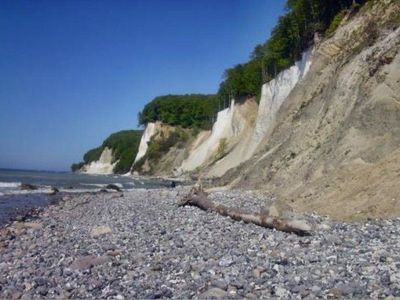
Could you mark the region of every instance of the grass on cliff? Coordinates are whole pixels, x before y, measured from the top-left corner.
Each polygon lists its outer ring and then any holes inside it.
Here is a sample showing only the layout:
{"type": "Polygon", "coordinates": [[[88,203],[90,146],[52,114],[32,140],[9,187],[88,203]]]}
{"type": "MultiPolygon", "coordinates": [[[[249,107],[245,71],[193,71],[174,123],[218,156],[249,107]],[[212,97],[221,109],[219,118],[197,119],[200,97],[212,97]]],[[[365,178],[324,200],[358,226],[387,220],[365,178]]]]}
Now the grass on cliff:
{"type": "Polygon", "coordinates": [[[344,11],[340,11],[333,19],[325,33],[326,36],[329,37],[333,35],[339,26],[346,15],[347,14],[347,10],[342,10],[344,11]]]}

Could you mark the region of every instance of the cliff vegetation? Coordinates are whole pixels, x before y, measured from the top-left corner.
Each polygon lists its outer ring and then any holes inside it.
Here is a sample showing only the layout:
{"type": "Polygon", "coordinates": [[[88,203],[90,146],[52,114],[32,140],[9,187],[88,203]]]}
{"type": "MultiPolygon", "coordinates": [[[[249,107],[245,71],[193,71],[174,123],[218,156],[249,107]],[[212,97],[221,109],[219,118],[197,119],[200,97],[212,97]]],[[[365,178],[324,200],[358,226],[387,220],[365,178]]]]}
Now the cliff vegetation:
{"type": "Polygon", "coordinates": [[[78,163],[71,166],[71,171],[76,171],[80,170],[83,166],[99,159],[104,149],[107,148],[112,149],[113,155],[113,162],[119,161],[114,168],[114,172],[119,174],[129,172],[137,153],[143,131],[139,130],[124,130],[112,134],[103,142],[101,146],[90,150],[85,153],[83,157],[83,162],[78,163]]]}

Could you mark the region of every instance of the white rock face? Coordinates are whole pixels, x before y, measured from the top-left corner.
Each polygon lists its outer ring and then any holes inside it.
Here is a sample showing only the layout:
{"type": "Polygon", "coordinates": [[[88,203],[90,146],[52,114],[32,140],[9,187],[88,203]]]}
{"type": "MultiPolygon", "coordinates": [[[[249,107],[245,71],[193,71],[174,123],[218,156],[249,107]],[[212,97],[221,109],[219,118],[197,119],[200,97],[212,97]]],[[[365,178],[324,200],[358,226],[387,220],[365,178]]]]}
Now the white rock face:
{"type": "Polygon", "coordinates": [[[276,78],[267,83],[262,86],[262,91],[256,123],[252,139],[246,159],[251,157],[259,144],[272,126],[276,115],[279,109],[285,100],[296,85],[307,73],[311,64],[311,50],[304,52],[301,60],[297,62],[290,68],[279,73],[276,78]]]}
{"type": "MultiPolygon", "coordinates": [[[[277,113],[282,104],[299,81],[305,76],[309,69],[311,64],[311,50],[304,52],[301,60],[297,62],[290,68],[279,73],[275,79],[267,83],[262,86],[262,93],[255,123],[254,118],[250,127],[247,120],[241,115],[239,105],[235,105],[235,101],[232,100],[230,107],[223,110],[218,113],[216,122],[214,124],[212,130],[201,133],[191,146],[189,155],[177,170],[176,174],[180,174],[183,172],[192,171],[199,167],[212,163],[215,159],[221,139],[226,138],[229,145],[229,153],[209,168],[205,176],[210,177],[217,177],[222,176],[225,172],[234,167],[247,160],[256,152],[257,148],[272,127],[277,113]]],[[[142,137],[138,153],[135,160],[135,163],[144,156],[147,150],[150,139],[156,132],[156,123],[149,123],[142,137]]]]}
{"type": "Polygon", "coordinates": [[[135,163],[141,159],[146,153],[148,147],[148,143],[156,131],[156,124],[154,123],[148,123],[144,132],[141,138],[141,139],[137,155],[134,162],[135,163]]]}
{"type": "Polygon", "coordinates": [[[118,161],[112,163],[113,159],[112,149],[110,149],[106,147],[103,151],[99,159],[99,160],[91,162],[89,165],[85,165],[83,168],[82,172],[84,173],[91,174],[112,174],[115,166],[118,162],[118,161]]]}
{"type": "MultiPolygon", "coordinates": [[[[307,50],[303,55],[301,60],[297,62],[290,68],[279,73],[276,78],[262,86],[262,92],[256,120],[254,128],[246,129],[246,133],[241,135],[241,139],[230,151],[223,159],[215,163],[207,174],[208,177],[217,177],[221,176],[227,171],[252,157],[263,139],[267,136],[268,132],[273,126],[277,112],[295,86],[307,73],[311,64],[311,50],[307,50]]],[[[237,127],[239,118],[231,121],[231,128],[237,127]]],[[[188,158],[196,162],[198,153],[195,152],[188,158]]],[[[215,127],[228,125],[221,123],[215,123],[213,130],[218,131],[215,127]]],[[[184,170],[193,170],[194,168],[185,167],[184,170]]],[[[201,161],[204,162],[204,156],[201,161]]]]}
{"type": "Polygon", "coordinates": [[[230,169],[241,161],[247,152],[248,148],[254,129],[258,108],[257,102],[253,100],[249,100],[241,104],[236,104],[232,120],[233,136],[227,141],[229,145],[227,148],[228,154],[211,165],[205,177],[219,177],[226,173],[230,169]]]}
{"type": "Polygon", "coordinates": [[[209,160],[215,154],[217,150],[221,139],[226,138],[230,138],[234,133],[233,118],[235,107],[234,100],[232,100],[230,107],[223,110],[218,113],[216,122],[214,124],[210,136],[206,139],[192,151],[187,159],[182,163],[181,170],[184,171],[190,171],[195,169],[203,164],[209,160]]]}

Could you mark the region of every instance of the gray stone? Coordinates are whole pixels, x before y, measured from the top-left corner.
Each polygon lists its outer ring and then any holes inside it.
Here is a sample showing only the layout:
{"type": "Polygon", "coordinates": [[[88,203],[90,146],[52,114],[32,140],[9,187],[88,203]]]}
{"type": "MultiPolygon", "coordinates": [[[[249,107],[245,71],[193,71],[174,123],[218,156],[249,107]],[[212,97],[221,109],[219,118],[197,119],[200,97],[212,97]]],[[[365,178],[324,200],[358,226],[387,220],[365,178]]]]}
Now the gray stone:
{"type": "Polygon", "coordinates": [[[265,270],[265,268],[261,267],[257,266],[259,267],[256,267],[253,271],[253,276],[256,278],[260,278],[262,274],[265,270]]]}
{"type": "Polygon", "coordinates": [[[229,294],[225,291],[219,288],[214,287],[209,289],[208,290],[200,295],[199,296],[200,299],[223,299],[227,297],[228,295],[229,294]]]}
{"type": "Polygon", "coordinates": [[[82,270],[91,268],[95,266],[103,264],[109,261],[111,257],[107,256],[99,256],[90,255],[76,259],[71,265],[72,270],[73,269],[77,269],[82,270]]]}
{"type": "Polygon", "coordinates": [[[321,292],[322,291],[320,287],[318,286],[312,286],[311,290],[315,295],[319,295],[321,292]]]}
{"type": "Polygon", "coordinates": [[[285,298],[289,296],[287,295],[291,294],[285,289],[281,287],[275,287],[274,290],[274,295],[275,295],[280,298],[285,298]]]}
{"type": "Polygon", "coordinates": [[[231,256],[227,256],[225,257],[224,257],[220,260],[218,264],[220,265],[218,266],[224,267],[228,267],[232,265],[234,263],[231,256]]]}
{"type": "Polygon", "coordinates": [[[48,294],[48,290],[45,286],[41,286],[37,288],[37,292],[42,296],[46,296],[48,294]]]}
{"type": "Polygon", "coordinates": [[[112,229],[108,226],[97,226],[91,230],[90,235],[93,237],[97,237],[102,235],[107,234],[112,232],[112,229]]]}
{"type": "Polygon", "coordinates": [[[227,290],[228,286],[227,282],[223,281],[225,280],[220,279],[219,280],[215,280],[211,282],[211,285],[215,287],[219,288],[223,290],[227,290]]]}

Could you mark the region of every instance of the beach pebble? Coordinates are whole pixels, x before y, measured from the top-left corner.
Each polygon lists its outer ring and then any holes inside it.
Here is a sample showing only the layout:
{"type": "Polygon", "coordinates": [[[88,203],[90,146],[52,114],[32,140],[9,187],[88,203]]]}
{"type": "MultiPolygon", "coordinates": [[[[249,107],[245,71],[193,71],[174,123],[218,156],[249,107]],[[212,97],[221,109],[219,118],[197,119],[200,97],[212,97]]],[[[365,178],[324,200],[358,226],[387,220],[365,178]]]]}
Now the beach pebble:
{"type": "Polygon", "coordinates": [[[225,291],[219,288],[213,287],[208,290],[200,295],[199,298],[202,299],[223,299],[227,297],[228,293],[225,291]]]}
{"type": "Polygon", "coordinates": [[[93,237],[97,237],[102,235],[107,234],[112,232],[112,229],[108,226],[99,226],[92,229],[90,235],[93,237]]]}
{"type": "Polygon", "coordinates": [[[103,264],[109,261],[109,257],[105,256],[101,256],[89,255],[77,259],[71,264],[71,268],[74,269],[78,269],[82,270],[89,269],[92,267],[103,264]]]}

